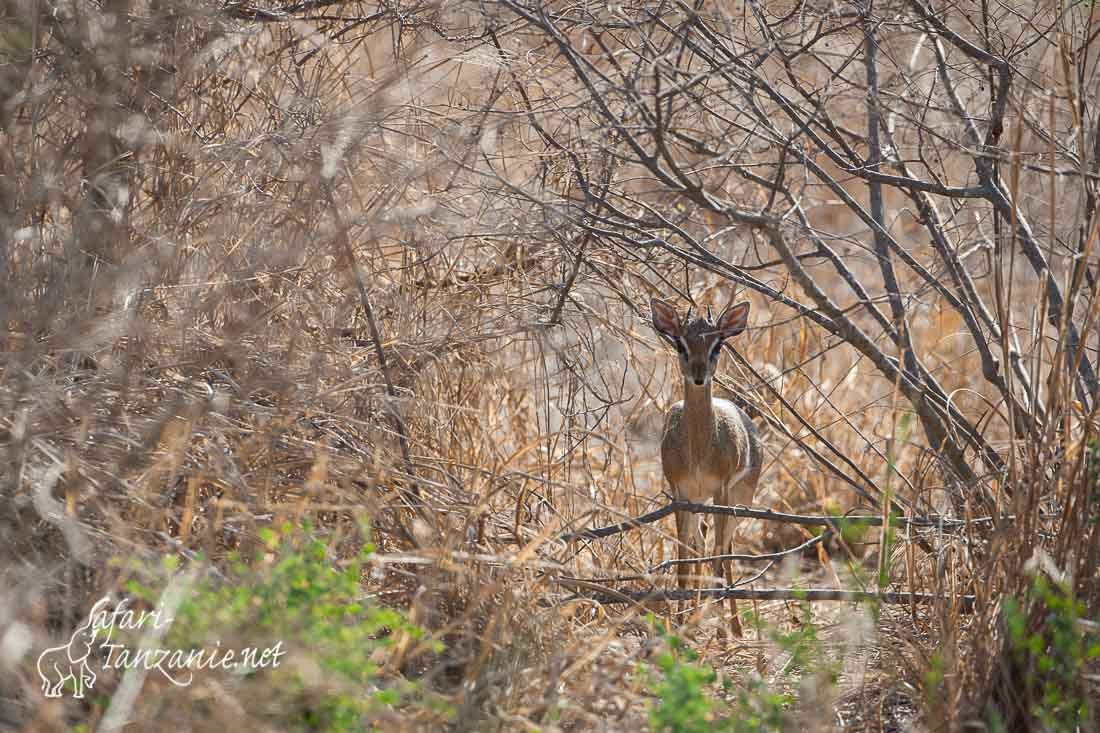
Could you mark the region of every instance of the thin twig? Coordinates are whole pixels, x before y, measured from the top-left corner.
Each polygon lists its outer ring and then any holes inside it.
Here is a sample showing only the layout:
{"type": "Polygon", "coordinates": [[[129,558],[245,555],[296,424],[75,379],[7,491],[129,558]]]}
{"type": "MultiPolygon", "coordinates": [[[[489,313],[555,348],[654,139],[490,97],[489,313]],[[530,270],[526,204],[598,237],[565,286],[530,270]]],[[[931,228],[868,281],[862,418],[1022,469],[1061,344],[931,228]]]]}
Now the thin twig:
{"type": "MultiPolygon", "coordinates": [[[[407,433],[403,420],[393,402],[398,396],[390,375],[386,358],[367,289],[346,230],[332,194],[331,187],[326,184],[323,188],[331,212],[335,220],[337,237],[353,275],[376,354],[379,361],[379,368],[383,378],[387,395],[385,402],[386,411],[397,434],[407,476],[408,486],[400,492],[406,503],[413,509],[431,526],[432,523],[424,507],[411,458],[407,433]]],[[[414,546],[418,546],[415,537],[399,520],[398,525],[404,538],[414,546]]]]}
{"type": "Polygon", "coordinates": [[[788,556],[798,554],[823,542],[834,534],[834,530],[830,529],[797,546],[780,552],[756,555],[738,554],[729,554],[709,556],[694,558],[684,558],[667,560],[651,568],[648,572],[654,574],[675,566],[705,563],[722,560],[728,560],[744,562],[773,562],[788,556]]]}

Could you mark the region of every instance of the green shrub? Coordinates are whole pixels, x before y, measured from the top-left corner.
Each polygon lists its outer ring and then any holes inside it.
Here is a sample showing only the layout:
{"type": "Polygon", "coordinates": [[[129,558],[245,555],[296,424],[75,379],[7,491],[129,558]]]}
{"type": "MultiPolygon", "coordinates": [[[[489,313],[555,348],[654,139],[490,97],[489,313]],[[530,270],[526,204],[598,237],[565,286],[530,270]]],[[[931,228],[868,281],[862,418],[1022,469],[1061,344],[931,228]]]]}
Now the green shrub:
{"type": "MultiPolygon", "coordinates": [[[[655,731],[672,731],[676,733],[747,733],[795,728],[790,710],[796,701],[793,695],[773,690],[760,678],[752,677],[739,687],[731,680],[720,676],[710,667],[699,662],[698,655],[676,636],[669,635],[664,638],[664,648],[655,658],[654,664],[660,676],[650,680],[650,688],[656,699],[649,712],[650,724],[655,731]],[[719,685],[725,694],[723,699],[716,694],[719,685]]],[[[766,632],[779,648],[792,656],[785,668],[784,676],[823,674],[829,684],[836,684],[836,671],[822,660],[819,652],[816,626],[811,621],[809,604],[803,604],[803,619],[800,628],[787,632],[769,627],[766,632]]],[[[660,625],[652,624],[657,633],[663,635],[660,625]]]]}
{"type": "Polygon", "coordinates": [[[1085,677],[1089,663],[1100,658],[1100,637],[1081,622],[1085,614],[1084,604],[1075,598],[1071,584],[1053,581],[1038,573],[1024,599],[1007,598],[1003,605],[1009,653],[1013,664],[1015,690],[1013,694],[1027,705],[1026,713],[1043,729],[1052,731],[1090,729],[1095,713],[1086,685],[1085,677]],[[1038,615],[1038,623],[1031,622],[1038,615]]]}
{"type": "MultiPolygon", "coordinates": [[[[260,676],[262,684],[270,688],[269,700],[279,702],[298,729],[338,731],[357,730],[378,716],[420,706],[441,715],[448,712],[440,700],[423,691],[417,683],[399,676],[390,663],[397,645],[439,651],[439,644],[425,641],[423,632],[399,611],[364,600],[360,582],[363,566],[375,549],[368,543],[353,561],[338,569],[322,541],[310,535],[309,527],[299,531],[285,524],[280,531],[263,530],[260,536],[266,549],[250,562],[235,556],[224,580],[205,579],[195,582],[177,612],[163,645],[172,649],[207,649],[232,639],[237,646],[268,647],[279,642],[287,654],[282,666],[245,670],[243,677],[260,676]]],[[[129,590],[153,604],[160,593],[134,581],[129,590]]],[[[177,563],[169,559],[164,568],[173,572],[177,563]]]]}
{"type": "Polygon", "coordinates": [[[662,675],[653,690],[659,701],[650,709],[650,723],[656,731],[681,731],[685,733],[704,733],[715,728],[716,702],[706,693],[716,682],[717,676],[714,670],[704,665],[697,664],[697,655],[675,636],[669,636],[667,640],[667,649],[656,656],[655,665],[662,675]]]}

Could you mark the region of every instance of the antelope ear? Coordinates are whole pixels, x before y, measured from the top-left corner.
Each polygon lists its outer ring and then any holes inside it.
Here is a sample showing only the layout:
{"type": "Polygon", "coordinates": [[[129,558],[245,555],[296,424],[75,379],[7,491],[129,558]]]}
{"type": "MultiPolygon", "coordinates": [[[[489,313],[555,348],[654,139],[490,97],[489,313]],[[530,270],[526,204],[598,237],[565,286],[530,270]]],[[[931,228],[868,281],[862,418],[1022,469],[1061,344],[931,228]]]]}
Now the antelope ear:
{"type": "Polygon", "coordinates": [[[682,337],[682,325],[678,314],[674,306],[653,296],[650,301],[652,320],[652,324],[659,334],[674,341],[682,337]]]}
{"type": "Polygon", "coordinates": [[[719,318],[717,325],[717,329],[721,339],[729,338],[737,335],[744,331],[747,326],[750,307],[749,301],[745,301],[736,305],[729,306],[722,314],[719,318]]]}

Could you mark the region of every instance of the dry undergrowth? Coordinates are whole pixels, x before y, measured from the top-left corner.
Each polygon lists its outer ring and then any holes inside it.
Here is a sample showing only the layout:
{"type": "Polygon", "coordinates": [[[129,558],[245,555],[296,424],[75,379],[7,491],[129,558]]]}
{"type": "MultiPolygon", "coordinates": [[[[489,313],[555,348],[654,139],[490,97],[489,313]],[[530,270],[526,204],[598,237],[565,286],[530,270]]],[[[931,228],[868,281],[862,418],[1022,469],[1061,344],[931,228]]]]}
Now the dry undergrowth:
{"type": "MultiPolygon", "coordinates": [[[[41,649],[64,642],[101,595],[132,596],[136,579],[161,589],[164,556],[218,581],[238,555],[278,564],[264,530],[308,524],[333,567],[346,567],[369,540],[376,546],[358,578],[362,602],[401,610],[439,646],[406,640],[371,657],[383,678],[415,681],[437,699],[371,712],[379,729],[628,730],[648,725],[662,627],[671,629],[734,684],[712,693],[736,706],[740,689],[782,692],[791,729],[957,729],[997,714],[1020,730],[1039,699],[1026,663],[1013,660],[1003,599],[1026,599],[1032,575],[1064,576],[1090,619],[1097,613],[1095,393],[1083,405],[1060,378],[1066,329],[1051,329],[1027,368],[1046,379],[1043,441],[1020,440],[957,313],[911,271],[898,274],[911,299],[907,334],[940,383],[1006,463],[1002,474],[985,467],[974,444],[961,449],[976,470],[969,483],[927,434],[905,394],[849,343],[783,304],[753,291],[751,328],[724,357],[721,385],[756,411],[768,454],[756,504],[789,513],[883,513],[873,483],[918,512],[962,519],[1014,515],[964,530],[847,534],[771,567],[759,587],[882,587],[941,595],[935,604],[885,606],[764,600],[745,604],[760,622],[736,643],[718,638],[718,603],[679,612],[660,600],[637,606],[599,603],[568,592],[560,577],[591,578],[618,590],[673,587],[672,573],[620,582],[677,555],[671,520],[600,540],[563,544],[559,533],[640,515],[666,503],[657,450],[663,409],[678,397],[673,365],[643,318],[649,294],[682,291],[700,307],[722,308],[740,282],[672,247],[621,242],[578,216],[577,171],[622,182],[622,197],[700,238],[729,224],[691,199],[657,187],[636,161],[613,159],[622,134],[595,124],[583,89],[511,2],[485,10],[497,25],[491,37],[477,7],[305,2],[290,16],[259,13],[242,5],[11,0],[0,7],[0,223],[4,323],[0,413],[0,729],[105,728],[124,675],[106,673],[86,699],[44,699],[33,662],[41,649]],[[812,666],[789,639],[810,630],[816,637],[812,666]],[[966,613],[959,596],[976,595],[975,612],[966,613]]],[[[304,641],[287,658],[302,688],[285,698],[267,677],[210,676],[178,688],[152,674],[128,711],[138,729],[287,729],[334,696],[362,694],[333,680],[304,641]]],[[[708,247],[790,298],[810,303],[811,294],[754,236],[737,227],[708,247]]],[[[879,282],[860,222],[833,213],[834,193],[806,186],[810,223],[833,236],[854,276],[879,282]]],[[[811,538],[810,527],[744,520],[737,551],[752,555],[789,549],[811,538]]],[[[1038,276],[1015,273],[1021,297],[1003,317],[1033,324],[1038,276]]],[[[1089,284],[1076,311],[1086,344],[1095,345],[1096,288],[1089,284]]],[[[897,196],[887,202],[908,236],[920,222],[897,196]]],[[[1025,627],[1039,634],[1049,599],[1024,608],[1025,627]]],[[[722,188],[746,207],[764,206],[766,192],[722,188]]],[[[1065,694],[1092,694],[1084,676],[1065,686],[1065,694]]],[[[247,629],[225,629],[225,645],[250,639],[247,629]]],[[[845,309],[842,282],[819,274],[845,309]]],[[[1093,227],[1092,210],[1059,227],[1093,227]]],[[[987,298],[993,279],[975,274],[987,298]]],[[[905,45],[902,29],[882,43],[905,45]]]]}

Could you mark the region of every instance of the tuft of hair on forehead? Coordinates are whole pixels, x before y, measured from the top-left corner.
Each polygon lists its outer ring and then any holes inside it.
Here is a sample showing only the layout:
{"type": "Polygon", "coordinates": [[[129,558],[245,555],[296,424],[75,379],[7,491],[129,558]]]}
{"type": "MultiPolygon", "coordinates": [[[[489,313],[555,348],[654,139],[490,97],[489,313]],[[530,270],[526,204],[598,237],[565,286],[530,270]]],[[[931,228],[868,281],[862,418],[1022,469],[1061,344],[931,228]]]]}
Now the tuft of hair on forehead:
{"type": "Polygon", "coordinates": [[[685,336],[692,337],[699,337],[712,334],[718,331],[717,325],[711,320],[705,317],[700,316],[691,320],[684,329],[685,336]]]}

